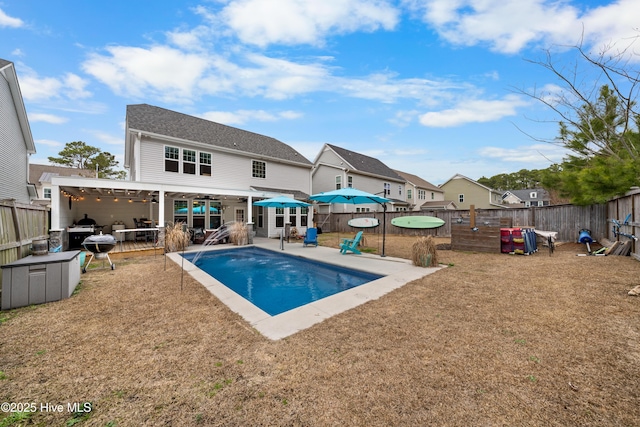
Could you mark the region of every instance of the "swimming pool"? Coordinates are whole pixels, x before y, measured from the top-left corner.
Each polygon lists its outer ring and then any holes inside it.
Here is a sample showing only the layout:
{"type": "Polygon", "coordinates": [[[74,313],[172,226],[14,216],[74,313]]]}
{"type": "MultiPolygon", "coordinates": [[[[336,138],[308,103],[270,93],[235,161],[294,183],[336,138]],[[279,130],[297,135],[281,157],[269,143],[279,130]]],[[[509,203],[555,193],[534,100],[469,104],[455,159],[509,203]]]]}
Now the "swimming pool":
{"type": "MultiPolygon", "coordinates": [[[[276,315],[378,279],[385,276],[302,258],[257,247],[242,247],[244,248],[225,249],[201,253],[196,262],[196,266],[271,316],[276,315]]],[[[196,257],[196,253],[188,253],[183,256],[190,262],[196,257]]]]}

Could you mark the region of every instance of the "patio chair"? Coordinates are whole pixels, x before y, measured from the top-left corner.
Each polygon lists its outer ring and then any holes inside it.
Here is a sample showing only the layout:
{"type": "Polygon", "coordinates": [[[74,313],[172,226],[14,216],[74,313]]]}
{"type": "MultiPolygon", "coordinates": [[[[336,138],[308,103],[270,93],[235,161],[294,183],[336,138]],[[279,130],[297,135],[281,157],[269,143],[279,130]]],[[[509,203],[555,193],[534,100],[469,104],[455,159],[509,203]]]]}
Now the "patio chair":
{"type": "Polygon", "coordinates": [[[340,244],[340,249],[341,247],[340,253],[345,254],[350,251],[356,254],[362,254],[357,248],[359,244],[361,239],[362,239],[363,231],[359,231],[353,239],[344,238],[340,244]]]}
{"type": "Polygon", "coordinates": [[[308,245],[313,245],[317,247],[318,246],[317,235],[317,229],[315,228],[308,228],[305,235],[303,242],[303,247],[305,247],[308,245]]]}

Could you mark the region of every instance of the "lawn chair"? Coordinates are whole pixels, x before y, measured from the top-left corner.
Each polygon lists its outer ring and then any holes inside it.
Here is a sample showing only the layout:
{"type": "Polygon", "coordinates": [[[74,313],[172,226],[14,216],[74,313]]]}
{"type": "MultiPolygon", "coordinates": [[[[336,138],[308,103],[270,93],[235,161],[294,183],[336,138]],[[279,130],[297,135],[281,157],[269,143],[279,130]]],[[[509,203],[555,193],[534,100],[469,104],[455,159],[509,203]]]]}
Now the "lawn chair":
{"type": "Polygon", "coordinates": [[[353,239],[348,239],[344,238],[340,244],[341,251],[340,252],[341,254],[345,254],[350,251],[356,254],[362,254],[357,248],[359,244],[361,239],[362,239],[363,231],[359,231],[353,239]]]}
{"type": "Polygon", "coordinates": [[[303,247],[310,245],[318,246],[317,235],[317,229],[315,228],[308,228],[305,235],[303,243],[303,247]]]}

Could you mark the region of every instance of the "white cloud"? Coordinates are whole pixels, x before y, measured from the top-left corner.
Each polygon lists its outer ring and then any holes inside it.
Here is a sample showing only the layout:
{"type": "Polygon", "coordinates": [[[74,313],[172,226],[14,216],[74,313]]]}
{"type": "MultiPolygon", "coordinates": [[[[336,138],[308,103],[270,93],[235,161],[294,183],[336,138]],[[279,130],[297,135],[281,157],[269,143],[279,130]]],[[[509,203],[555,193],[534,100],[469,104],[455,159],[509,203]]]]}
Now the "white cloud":
{"type": "Polygon", "coordinates": [[[96,139],[108,145],[112,145],[120,148],[122,145],[122,136],[115,136],[106,132],[97,130],[89,131],[96,139]]]}
{"type": "Polygon", "coordinates": [[[319,1],[297,0],[233,0],[227,4],[218,16],[232,29],[242,42],[263,47],[273,43],[322,45],[326,37],[333,34],[346,34],[358,31],[375,31],[381,28],[391,30],[398,24],[399,12],[386,0],[327,0],[319,1]]]}
{"type": "Polygon", "coordinates": [[[21,91],[25,100],[36,102],[40,102],[55,99],[68,99],[75,100],[83,98],[87,98],[91,96],[91,92],[84,90],[88,82],[77,75],[72,73],[68,73],[59,78],[55,77],[41,77],[34,71],[21,65],[22,75],[19,76],[21,91]]]}
{"type": "Polygon", "coordinates": [[[528,105],[523,99],[515,95],[509,95],[500,100],[473,100],[461,102],[454,108],[444,110],[435,112],[429,112],[420,116],[420,123],[425,126],[430,127],[451,127],[458,126],[468,123],[479,123],[497,121],[508,116],[513,116],[517,114],[517,107],[528,105]]]}
{"type": "Polygon", "coordinates": [[[302,116],[301,113],[293,111],[284,111],[277,113],[270,113],[263,110],[239,110],[234,112],[216,111],[207,112],[201,115],[202,118],[216,122],[231,125],[236,125],[243,124],[250,121],[254,121],[271,122],[281,120],[281,119],[290,120],[296,119],[302,116]]]}
{"type": "Polygon", "coordinates": [[[53,148],[63,147],[66,144],[60,143],[62,142],[46,139],[39,139],[35,140],[36,145],[42,145],[53,148]]]}
{"type": "Polygon", "coordinates": [[[637,35],[639,6],[636,0],[619,0],[608,5],[583,11],[567,2],[561,2],[549,0],[522,0],[518,1],[490,0],[408,0],[404,1],[410,8],[423,14],[423,20],[434,27],[443,38],[452,43],[463,45],[474,45],[486,42],[493,50],[505,53],[516,53],[533,44],[541,44],[548,48],[550,44],[573,45],[579,43],[583,33],[587,42],[603,43],[630,37],[637,35]]]}
{"type": "Polygon", "coordinates": [[[188,100],[194,95],[192,92],[208,65],[207,57],[187,53],[165,46],[154,46],[148,49],[138,47],[112,46],[106,49],[110,55],[92,54],[82,65],[83,70],[111,88],[116,93],[122,95],[147,98],[151,94],[166,100],[188,100]]]}
{"type": "Polygon", "coordinates": [[[489,146],[481,148],[478,152],[480,156],[504,162],[508,162],[534,164],[543,164],[547,165],[551,162],[558,163],[568,154],[567,150],[559,146],[552,144],[535,144],[530,146],[522,146],[514,148],[494,147],[489,146]]]}
{"type": "Polygon", "coordinates": [[[13,17],[8,16],[1,8],[0,11],[0,28],[3,27],[19,28],[23,26],[24,26],[24,23],[21,19],[13,17]]]}
{"type": "Polygon", "coordinates": [[[52,124],[62,124],[67,122],[68,120],[67,118],[58,116],[52,114],[40,113],[28,113],[29,121],[33,123],[38,122],[44,122],[52,124]]]}

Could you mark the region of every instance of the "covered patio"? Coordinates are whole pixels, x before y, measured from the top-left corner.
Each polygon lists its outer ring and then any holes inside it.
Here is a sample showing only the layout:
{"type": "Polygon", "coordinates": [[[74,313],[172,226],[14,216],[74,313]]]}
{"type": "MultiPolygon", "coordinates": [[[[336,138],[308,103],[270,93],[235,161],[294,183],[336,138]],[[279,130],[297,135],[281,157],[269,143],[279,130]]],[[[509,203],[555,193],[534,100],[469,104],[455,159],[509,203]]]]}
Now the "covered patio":
{"type": "Polygon", "coordinates": [[[279,192],[266,190],[195,187],[176,184],[162,184],[133,181],[118,181],[105,179],[58,176],[52,179],[51,204],[51,223],[50,230],[51,246],[61,246],[64,251],[77,244],[78,239],[74,239],[74,233],[97,234],[113,234],[119,242],[117,250],[164,246],[164,228],[168,223],[183,222],[190,228],[215,229],[223,224],[235,221],[247,224],[254,232],[267,226],[267,210],[253,205],[254,201],[286,194],[286,190],[279,192]]]}

